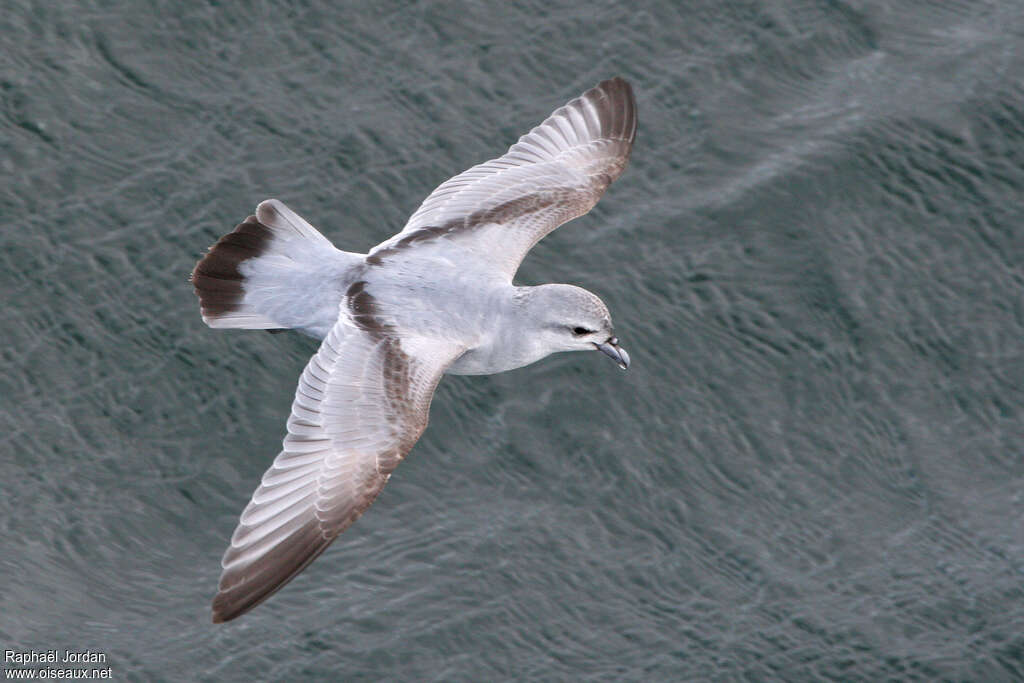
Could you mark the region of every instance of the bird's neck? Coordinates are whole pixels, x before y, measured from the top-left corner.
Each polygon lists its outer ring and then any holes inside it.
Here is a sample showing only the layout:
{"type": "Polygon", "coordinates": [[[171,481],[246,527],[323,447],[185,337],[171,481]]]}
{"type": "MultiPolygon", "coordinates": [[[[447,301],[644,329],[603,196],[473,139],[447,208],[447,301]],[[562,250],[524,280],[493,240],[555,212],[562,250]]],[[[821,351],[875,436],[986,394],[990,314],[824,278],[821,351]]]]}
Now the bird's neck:
{"type": "Polygon", "coordinates": [[[477,345],[466,352],[448,371],[453,374],[494,374],[528,365],[549,355],[550,350],[545,348],[540,334],[534,329],[533,324],[537,318],[535,308],[538,302],[534,295],[532,287],[510,287],[492,300],[494,309],[485,316],[485,323],[477,345]]]}

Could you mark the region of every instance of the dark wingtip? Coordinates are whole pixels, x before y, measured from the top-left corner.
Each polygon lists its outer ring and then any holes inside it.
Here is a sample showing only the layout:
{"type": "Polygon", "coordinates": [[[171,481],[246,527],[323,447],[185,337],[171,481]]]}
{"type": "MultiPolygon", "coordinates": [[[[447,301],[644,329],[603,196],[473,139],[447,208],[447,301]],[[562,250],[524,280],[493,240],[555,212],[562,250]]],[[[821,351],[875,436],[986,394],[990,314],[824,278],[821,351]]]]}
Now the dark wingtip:
{"type": "Polygon", "coordinates": [[[268,599],[301,572],[327,548],[337,535],[326,537],[321,533],[318,525],[312,523],[277,545],[269,552],[244,568],[225,570],[220,582],[219,591],[212,601],[212,617],[214,624],[230,621],[244,614],[268,599]]]}
{"type": "Polygon", "coordinates": [[[601,92],[612,105],[612,121],[609,132],[611,136],[623,139],[631,143],[635,140],[637,124],[635,96],[631,84],[619,75],[596,84],[592,91],[601,92]]]}
{"type": "Polygon", "coordinates": [[[272,232],[254,216],[250,216],[230,233],[220,239],[197,264],[190,278],[200,302],[203,317],[214,318],[237,310],[243,295],[243,277],[238,266],[247,259],[258,257],[266,251],[272,232]]]}
{"type": "MultiPolygon", "coordinates": [[[[238,604],[231,600],[231,597],[223,592],[219,592],[214,598],[212,602],[212,623],[216,624],[225,623],[233,620],[249,611],[263,600],[252,601],[249,603],[238,604]]],[[[266,599],[270,595],[266,595],[263,599],[266,599]]]]}

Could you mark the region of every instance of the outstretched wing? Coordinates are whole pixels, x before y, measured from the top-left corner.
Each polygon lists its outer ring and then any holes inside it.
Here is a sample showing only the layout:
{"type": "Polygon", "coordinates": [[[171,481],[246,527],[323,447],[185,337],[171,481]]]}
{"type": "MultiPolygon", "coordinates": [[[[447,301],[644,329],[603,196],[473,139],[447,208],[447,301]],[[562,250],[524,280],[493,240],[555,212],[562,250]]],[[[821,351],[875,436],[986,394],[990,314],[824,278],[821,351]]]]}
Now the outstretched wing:
{"type": "Polygon", "coordinates": [[[229,621],[257,605],[297,575],[373,502],[392,472],[425,430],[433,392],[444,370],[464,349],[451,342],[401,336],[374,315],[372,298],[358,286],[352,289],[337,324],[333,327],[301,375],[289,418],[283,448],[245,509],[223,559],[219,591],[213,601],[213,622],[229,621]]]}
{"type": "Polygon", "coordinates": [[[374,249],[368,257],[372,264],[415,244],[435,239],[456,241],[493,265],[511,280],[526,254],[535,243],[563,223],[588,212],[627,165],[636,132],[635,100],[630,85],[620,77],[604,81],[552,113],[543,123],[526,134],[501,157],[476,166],[444,182],[422,203],[401,232],[374,249]]]}

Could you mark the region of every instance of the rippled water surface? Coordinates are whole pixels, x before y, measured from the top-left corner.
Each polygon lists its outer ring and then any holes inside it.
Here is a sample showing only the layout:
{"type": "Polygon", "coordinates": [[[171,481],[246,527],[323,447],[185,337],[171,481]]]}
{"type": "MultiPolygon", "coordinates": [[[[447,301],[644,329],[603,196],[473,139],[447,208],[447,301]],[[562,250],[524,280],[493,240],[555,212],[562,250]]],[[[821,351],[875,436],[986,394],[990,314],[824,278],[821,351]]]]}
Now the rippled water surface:
{"type": "Polygon", "coordinates": [[[1020,679],[1024,673],[1024,5],[1018,1],[808,1],[616,3],[334,3],[14,2],[0,21],[0,222],[0,445],[0,642],[5,650],[99,650],[118,680],[339,680],[1020,679]],[[343,248],[361,252],[394,233],[430,190],[452,174],[495,155],[572,95],[615,73],[630,79],[637,94],[641,125],[631,166],[594,211],[538,244],[519,273],[521,283],[572,282],[596,291],[608,303],[634,365],[624,374],[598,354],[564,354],[501,376],[445,378],[434,402],[431,427],[367,514],[294,582],[257,610],[226,626],[208,623],[221,554],[248,497],[277,450],[298,374],[317,345],[307,337],[205,328],[186,277],[204,249],[270,195],[284,200],[343,248]]]}

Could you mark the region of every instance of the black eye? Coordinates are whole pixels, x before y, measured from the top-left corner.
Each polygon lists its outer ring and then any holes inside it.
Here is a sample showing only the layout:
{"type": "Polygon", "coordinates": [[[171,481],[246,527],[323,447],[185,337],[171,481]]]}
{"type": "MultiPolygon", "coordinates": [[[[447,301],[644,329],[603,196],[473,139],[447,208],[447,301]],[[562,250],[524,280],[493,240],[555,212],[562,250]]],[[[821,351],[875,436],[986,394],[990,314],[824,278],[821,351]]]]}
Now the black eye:
{"type": "Polygon", "coordinates": [[[573,334],[577,336],[581,336],[592,333],[593,331],[586,328],[577,326],[572,329],[573,334]]]}

